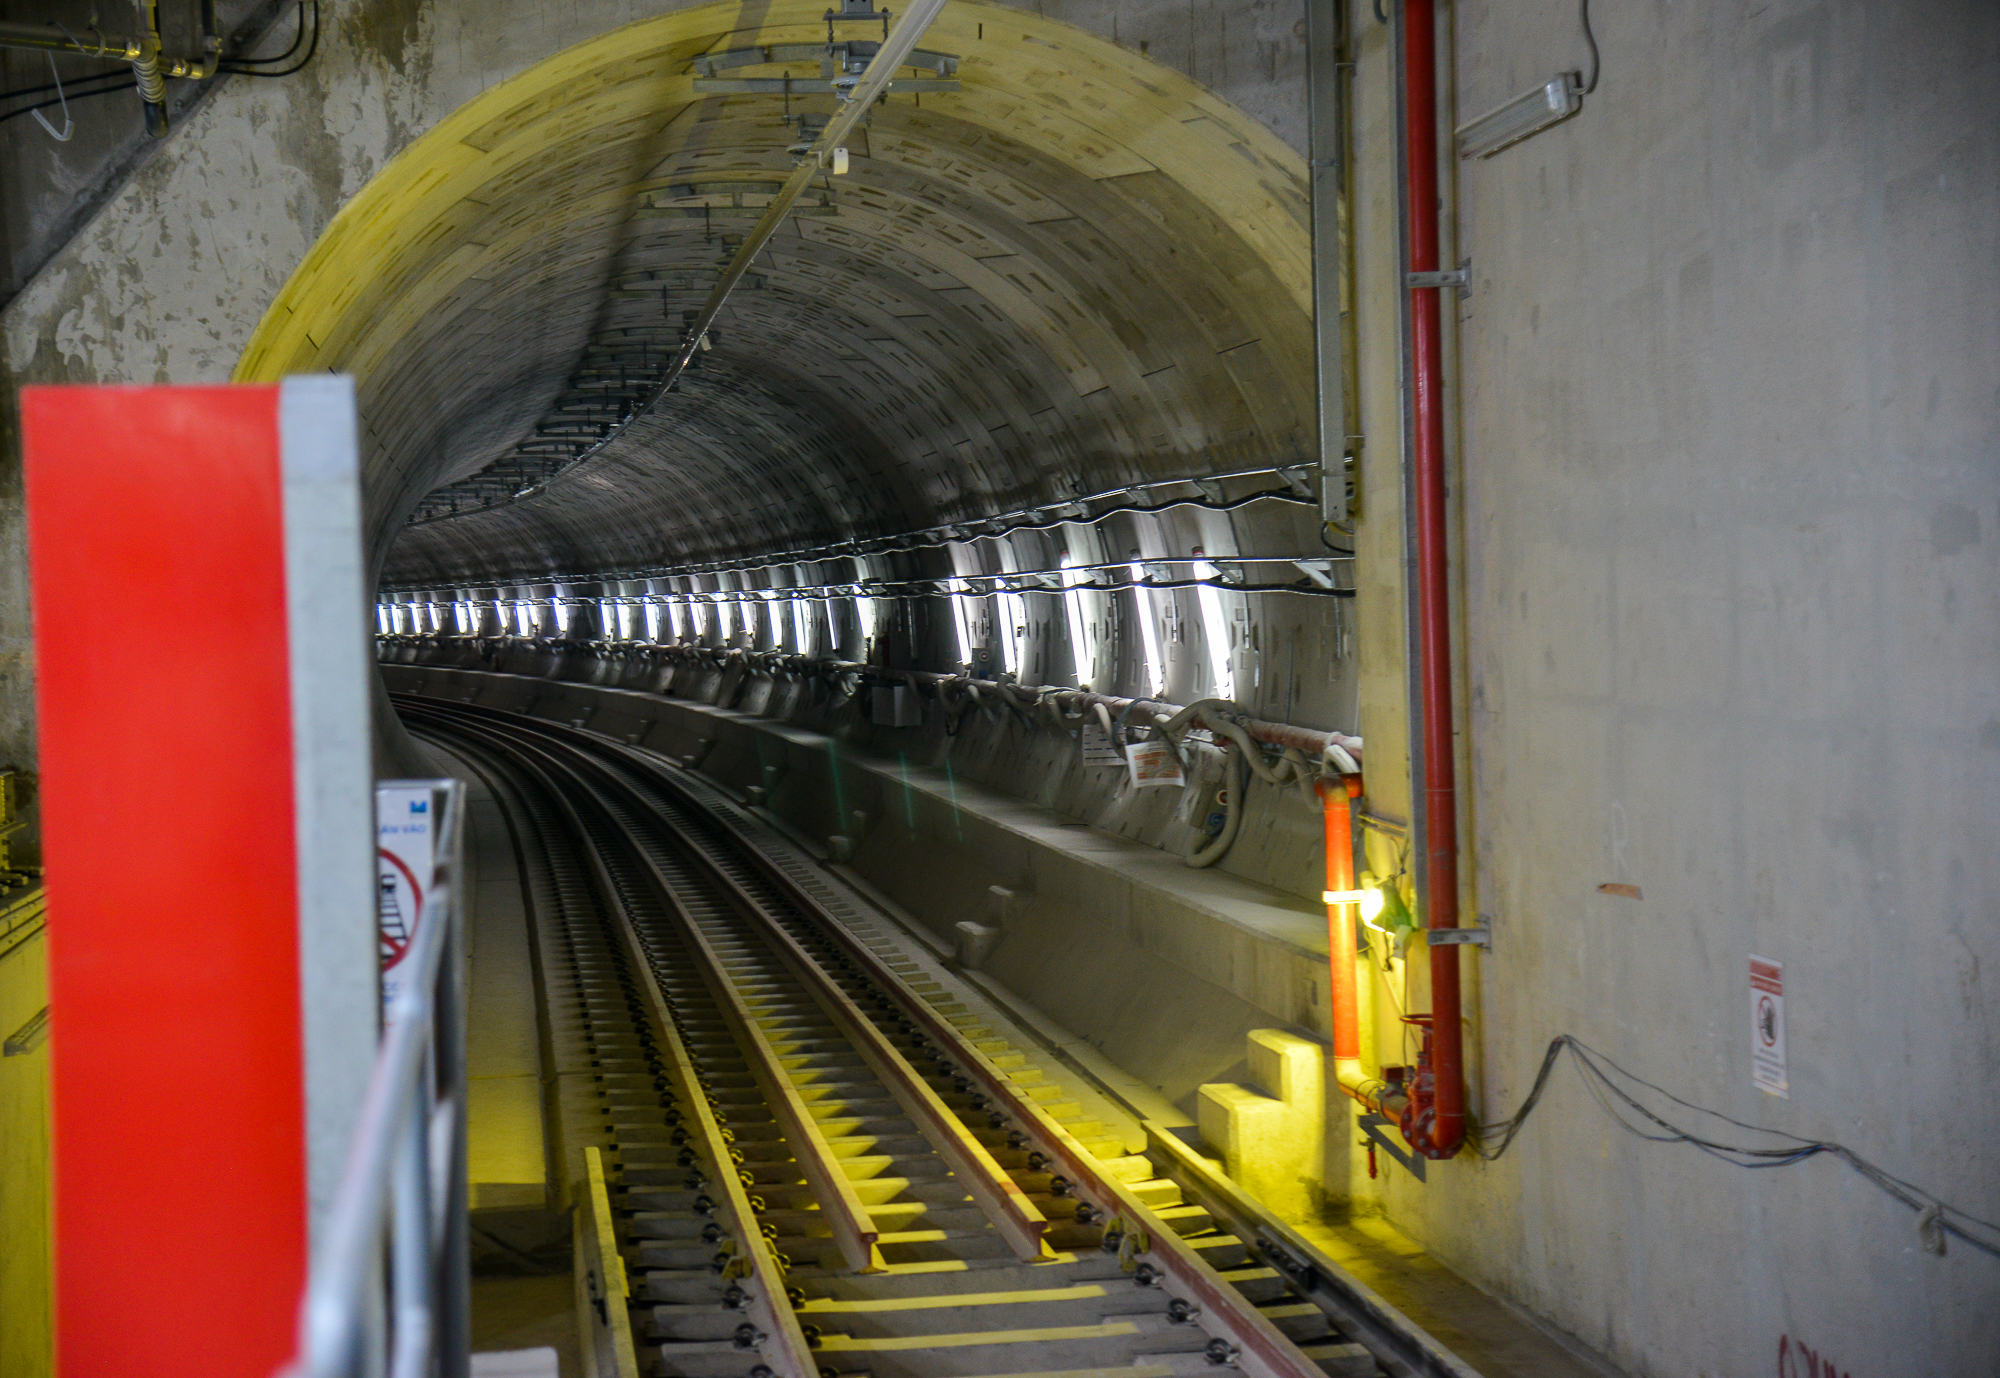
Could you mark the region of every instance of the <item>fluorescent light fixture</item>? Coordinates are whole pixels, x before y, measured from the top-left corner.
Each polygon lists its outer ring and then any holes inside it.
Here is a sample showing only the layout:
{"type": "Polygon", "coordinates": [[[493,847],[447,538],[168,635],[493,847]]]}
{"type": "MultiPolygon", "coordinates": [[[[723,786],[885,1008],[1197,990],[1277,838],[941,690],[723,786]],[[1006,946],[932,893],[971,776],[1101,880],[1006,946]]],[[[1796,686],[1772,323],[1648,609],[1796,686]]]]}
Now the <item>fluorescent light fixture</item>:
{"type": "Polygon", "coordinates": [[[1582,85],[1579,73],[1565,72],[1458,128],[1455,132],[1460,157],[1489,157],[1579,112],[1582,101],[1582,85]]]}
{"type": "MultiPolygon", "coordinates": [[[[1078,583],[1067,575],[1063,578],[1065,611],[1067,615],[1074,668],[1079,686],[1087,684],[1092,677],[1093,662],[1086,636],[1086,621],[1078,583]]],[[[1061,567],[1068,571],[1074,564],[1073,558],[1067,554],[1061,557],[1061,567]]],[[[1086,574],[1082,577],[1087,582],[1090,577],[1086,574]]]]}
{"type": "Polygon", "coordinates": [[[1025,600],[1019,595],[1009,592],[1001,592],[998,597],[1003,623],[1001,640],[1004,652],[1005,669],[1018,677],[1023,673],[1023,661],[1027,645],[1028,629],[1028,616],[1025,600]]]}
{"type": "Polygon", "coordinates": [[[808,611],[807,601],[801,597],[790,600],[794,638],[793,652],[800,654],[811,654],[813,649],[809,636],[808,611]]]}
{"type": "Polygon", "coordinates": [[[970,586],[966,581],[953,579],[946,581],[946,591],[953,614],[953,624],[957,640],[958,663],[969,670],[972,663],[973,635],[971,621],[973,614],[971,597],[952,596],[961,593],[970,594],[970,586]]]}
{"type": "MultiPolygon", "coordinates": [[[[1142,680],[1145,694],[1150,697],[1156,697],[1164,693],[1163,664],[1160,654],[1157,631],[1154,624],[1154,609],[1151,591],[1140,585],[1145,576],[1140,564],[1135,562],[1126,566],[1130,579],[1135,586],[1134,591],[1143,649],[1142,680]]],[[[1131,554],[1136,558],[1140,553],[1136,548],[1131,554]]]]}
{"type": "MultiPolygon", "coordinates": [[[[1197,590],[1197,598],[1210,665],[1213,697],[1224,700],[1234,699],[1231,647],[1227,644],[1228,628],[1219,594],[1212,584],[1204,582],[1197,590]]],[[[1198,558],[1193,568],[1196,579],[1205,580],[1220,580],[1220,571],[1211,563],[1198,558]]],[[[1198,557],[1204,553],[1198,549],[1193,553],[1198,557]]]]}
{"type": "Polygon", "coordinates": [[[649,642],[658,643],[660,639],[661,609],[659,603],[649,600],[644,604],[646,623],[646,638],[649,642]]]}
{"type": "Polygon", "coordinates": [[[856,615],[856,627],[860,645],[856,654],[865,660],[868,650],[868,643],[876,634],[876,613],[875,600],[864,596],[858,596],[853,599],[856,615]]]}

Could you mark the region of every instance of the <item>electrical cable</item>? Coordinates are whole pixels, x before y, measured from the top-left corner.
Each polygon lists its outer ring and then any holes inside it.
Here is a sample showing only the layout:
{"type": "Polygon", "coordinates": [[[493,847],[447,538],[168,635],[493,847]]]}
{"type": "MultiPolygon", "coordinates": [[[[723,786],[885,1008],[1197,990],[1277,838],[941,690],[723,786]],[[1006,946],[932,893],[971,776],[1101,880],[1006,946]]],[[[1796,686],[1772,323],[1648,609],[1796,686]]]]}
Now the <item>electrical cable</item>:
{"type": "Polygon", "coordinates": [[[106,78],[128,75],[130,71],[129,65],[121,65],[106,71],[91,73],[64,83],[59,78],[55,82],[0,92],[0,101],[61,90],[67,90],[74,95],[78,85],[106,78]]]}
{"type": "Polygon", "coordinates": [[[299,0],[298,13],[298,29],[291,46],[285,53],[271,59],[240,59],[218,63],[217,72],[261,78],[274,78],[288,76],[300,71],[312,61],[316,53],[321,30],[321,18],[318,0],[310,0],[311,16],[310,41],[303,56],[291,65],[280,70],[266,70],[248,63],[287,62],[298,49],[299,43],[306,33],[306,16],[309,0],[299,0]]]}
{"type": "MultiPolygon", "coordinates": [[[[79,91],[74,85],[66,88],[68,99],[81,99],[135,88],[139,84],[135,78],[126,77],[111,85],[79,91]]],[[[58,106],[64,102],[58,98],[50,98],[31,105],[20,107],[0,114],[0,123],[47,108],[58,106]]]]}
{"type": "Polygon", "coordinates": [[[1582,93],[1587,95],[1593,92],[1598,82],[1600,70],[1600,57],[1597,43],[1591,28],[1589,14],[1589,0],[1579,0],[1579,15],[1582,32],[1591,54],[1591,62],[1589,74],[1582,86],[1582,93]]]}
{"type": "Polygon", "coordinates": [[[236,57],[222,60],[226,62],[249,64],[269,64],[287,62],[296,54],[305,35],[305,16],[306,0],[299,0],[298,8],[299,12],[297,26],[292,43],[285,52],[266,58],[236,57]]]}
{"type": "Polygon", "coordinates": [[[1494,1124],[1480,1126],[1474,1149],[1488,1162],[1505,1154],[1542,1097],[1560,1055],[1567,1049],[1588,1089],[1621,1128],[1648,1142],[1685,1143],[1736,1167],[1758,1169],[1789,1166],[1823,1154],[1837,1159],[1900,1203],[1917,1212],[1920,1236],[1929,1252],[1943,1254],[1945,1234],[1955,1235],[1983,1252],[2000,1258],[2000,1225],[1946,1204],[1924,1189],[1891,1174],[1838,1142],[1810,1139],[1742,1121],[1688,1101],[1631,1072],[1574,1037],[1565,1033],[1551,1040],[1528,1096],[1512,1117],[1494,1124]],[[1675,1124],[1642,1103],[1619,1079],[1666,1098],[1681,1107],[1746,1131],[1784,1141],[1780,1146],[1766,1147],[1729,1143],[1707,1137],[1675,1124]],[[1498,1134],[1498,1143],[1489,1150],[1482,1141],[1498,1134]],[[1632,1123],[1628,1111],[1642,1118],[1644,1125],[1632,1123]],[[1981,1238],[1974,1230],[1987,1231],[1993,1238],[1981,1238]]]}
{"type": "Polygon", "coordinates": [[[52,123],[36,109],[29,111],[38,123],[56,142],[67,142],[72,136],[74,128],[59,73],[56,69],[54,54],[50,52],[46,54],[50,71],[54,81],[57,97],[61,105],[64,123],[61,132],[57,132],[52,123]]]}
{"type": "MultiPolygon", "coordinates": [[[[60,81],[0,92],[0,102],[53,92],[54,97],[0,112],[0,124],[26,114],[39,117],[38,111],[66,105],[66,99],[81,99],[133,89],[140,85],[125,66],[91,74],[67,83],[60,81]],[[109,81],[107,85],[94,84],[109,81]]],[[[216,72],[256,77],[278,77],[290,75],[302,69],[315,56],[319,35],[320,14],[317,0],[310,0],[311,16],[310,43],[304,56],[291,66],[275,71],[246,66],[238,62],[219,62],[216,72]]],[[[299,0],[300,32],[285,53],[270,59],[242,60],[267,63],[287,61],[296,53],[305,34],[308,0],[299,0]]]]}

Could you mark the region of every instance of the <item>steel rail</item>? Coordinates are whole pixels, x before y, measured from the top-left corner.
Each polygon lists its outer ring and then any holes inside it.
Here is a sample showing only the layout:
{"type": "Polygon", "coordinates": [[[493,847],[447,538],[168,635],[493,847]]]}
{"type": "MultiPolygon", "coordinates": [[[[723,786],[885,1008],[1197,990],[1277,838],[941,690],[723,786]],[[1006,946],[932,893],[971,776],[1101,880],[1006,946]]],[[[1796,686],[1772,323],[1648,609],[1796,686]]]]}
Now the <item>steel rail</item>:
{"type": "MultiPolygon", "coordinates": [[[[785,967],[867,1062],[1017,1255],[1026,1262],[1051,1256],[1044,1240],[1048,1219],[930,1084],[798,942],[714,857],[697,847],[682,846],[682,852],[764,938],[785,967]]],[[[723,972],[722,961],[674,896],[672,883],[639,848],[638,858],[707,965],[702,974],[719,1000],[743,1008],[723,972]]],[[[588,752],[572,746],[578,764],[623,798],[625,805],[652,818],[670,836],[681,831],[658,807],[588,752]]],[[[798,1100],[797,1093],[779,1070],[765,1094],[798,1100]]],[[[837,1164],[801,1100],[800,1111],[818,1149],[837,1164]]],[[[768,1044],[744,1008],[743,1021],[760,1048],[768,1052],[768,1044]]],[[[851,1196],[854,1191],[836,1165],[832,1179],[851,1196]]]]}
{"type": "Polygon", "coordinates": [[[783,1270],[761,1228],[747,1188],[738,1175],[730,1145],[656,973],[655,966],[625,906],[616,899],[617,888],[600,849],[565,793],[532,761],[523,759],[520,744],[492,726],[428,715],[436,735],[467,742],[528,778],[562,817],[598,886],[601,912],[610,917],[613,933],[638,973],[641,994],[660,1031],[667,1057],[662,1062],[686,1118],[694,1121],[694,1138],[711,1168],[706,1189],[718,1192],[751,1287],[744,1289],[743,1310],[760,1332],[754,1347],[773,1364],[778,1378],[817,1378],[818,1365],[799,1319],[787,1299],[783,1270]]]}
{"type": "MultiPolygon", "coordinates": [[[[720,1193],[753,1288],[747,1289],[746,1308],[766,1338],[775,1337],[776,1354],[765,1354],[785,1367],[790,1378],[817,1378],[818,1366],[792,1306],[786,1301],[783,1277],[768,1240],[763,1236],[746,1188],[738,1176],[726,1140],[639,934],[623,904],[605,905],[615,933],[638,975],[642,996],[660,1031],[669,1077],[693,1120],[713,1168],[711,1180],[720,1193]]],[[[548,796],[571,825],[604,897],[618,893],[598,844],[569,799],[560,789],[544,788],[548,796]]],[[[538,773],[530,764],[521,766],[532,774],[538,773]]]]}
{"type": "Polygon", "coordinates": [[[511,724],[515,732],[563,742],[582,753],[616,760],[703,819],[739,859],[787,899],[919,1027],[950,1054],[998,1107],[1011,1116],[1075,1185],[1078,1196],[1105,1218],[1121,1217],[1144,1236],[1146,1257],[1172,1289],[1198,1307],[1196,1323],[1230,1349],[1226,1361],[1251,1378],[1324,1378],[1324,1373],[1122,1182],[1104,1172],[1095,1156],[1009,1078],[1004,1071],[910,990],[886,963],[809,893],[797,884],[732,821],[711,809],[680,782],[663,763],[638,750],[556,723],[531,722],[474,705],[436,705],[447,715],[511,724]]]}
{"type": "Polygon", "coordinates": [[[1143,1122],[1150,1150],[1166,1161],[1167,1175],[1247,1245],[1251,1252],[1276,1268],[1299,1293],[1335,1319],[1342,1330],[1364,1345],[1392,1378],[1478,1378],[1482,1376],[1375,1291],[1276,1218],[1168,1128],[1149,1120],[1143,1122]]]}
{"type": "Polygon", "coordinates": [[[640,758],[632,748],[611,747],[646,770],[655,781],[699,811],[729,839],[740,856],[803,910],[842,951],[899,1004],[908,1017],[949,1050],[964,1069],[1035,1138],[1104,1217],[1121,1216],[1145,1232],[1149,1258],[1199,1309],[1202,1328],[1225,1340],[1235,1351],[1228,1360],[1251,1378],[1325,1378],[1320,1369],[1158,1217],[1124,1183],[1101,1170],[1097,1158],[942,1017],[909,990],[880,957],[789,878],[730,821],[708,810],[663,769],[640,758]]]}
{"type": "MultiPolygon", "coordinates": [[[[659,896],[688,946],[700,955],[700,975],[793,1150],[795,1158],[848,1265],[857,1272],[880,1271],[884,1266],[877,1242],[880,1234],[810,1111],[784,1071],[780,1059],[728,976],[721,958],[641,848],[633,848],[633,858],[654,882],[659,896]]],[[[569,762],[558,760],[542,744],[521,742],[518,731],[510,741],[504,729],[490,733],[516,754],[541,758],[538,774],[562,776],[587,798],[595,795],[569,762]]],[[[547,790],[581,839],[593,838],[567,792],[551,783],[547,790]]],[[[615,893],[596,842],[584,846],[605,893],[615,893]]],[[[644,953],[627,915],[616,908],[621,936],[644,953]]],[[[660,1010],[665,1011],[665,998],[647,966],[648,988],[660,995],[660,1010]]],[[[717,1159],[718,1176],[726,1176],[727,1153],[717,1159]]],[[[758,1233],[753,1219],[745,1235],[758,1233]]],[[[807,1366],[807,1378],[816,1373],[816,1366],[807,1366]]]]}
{"type": "MultiPolygon", "coordinates": [[[[729,897],[737,912],[759,929],[780,960],[867,1061],[1021,1259],[1031,1262],[1051,1256],[1043,1240],[1049,1221],[933,1087],[785,928],[710,854],[697,847],[682,846],[683,854],[729,897]]],[[[613,772],[585,756],[610,787],[621,792],[630,806],[647,814],[672,835],[680,832],[671,819],[613,772]]]]}

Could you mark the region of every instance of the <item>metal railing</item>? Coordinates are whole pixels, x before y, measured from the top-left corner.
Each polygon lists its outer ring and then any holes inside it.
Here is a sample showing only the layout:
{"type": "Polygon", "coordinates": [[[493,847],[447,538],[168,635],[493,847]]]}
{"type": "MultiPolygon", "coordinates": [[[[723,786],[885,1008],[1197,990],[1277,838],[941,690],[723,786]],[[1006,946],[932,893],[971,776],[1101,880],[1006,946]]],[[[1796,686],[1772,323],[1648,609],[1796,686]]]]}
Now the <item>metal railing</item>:
{"type": "Polygon", "coordinates": [[[384,1011],[384,1030],[340,1185],[319,1233],[300,1319],[300,1356],[285,1378],[467,1378],[470,1347],[464,1033],[464,937],[458,880],[464,790],[458,780],[430,781],[439,804],[434,838],[435,868],[401,967],[404,974],[384,1011]]]}

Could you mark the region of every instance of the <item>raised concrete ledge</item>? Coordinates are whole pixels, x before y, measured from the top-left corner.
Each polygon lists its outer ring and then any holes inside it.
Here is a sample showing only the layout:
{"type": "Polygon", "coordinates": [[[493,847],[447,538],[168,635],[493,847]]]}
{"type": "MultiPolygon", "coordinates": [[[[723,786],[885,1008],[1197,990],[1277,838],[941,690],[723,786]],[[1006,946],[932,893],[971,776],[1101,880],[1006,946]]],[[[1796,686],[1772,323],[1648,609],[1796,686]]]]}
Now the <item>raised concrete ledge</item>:
{"type": "Polygon", "coordinates": [[[1219,871],[1190,869],[1175,855],[1085,825],[1042,806],[930,767],[860,748],[779,720],[638,691],[546,678],[432,666],[383,665],[387,687],[571,722],[676,759],[696,756],[701,774],[745,799],[754,786],[772,817],[827,850],[832,835],[849,839],[844,865],[911,914],[949,951],[959,922],[970,919],[1002,930],[981,970],[1016,991],[1192,1113],[1197,1086],[1238,1076],[1249,1032],[1278,1023],[1324,1039],[1328,1028],[1324,912],[1298,898],[1219,871]],[[993,913],[995,886],[1012,893],[1003,915],[993,913]]]}

